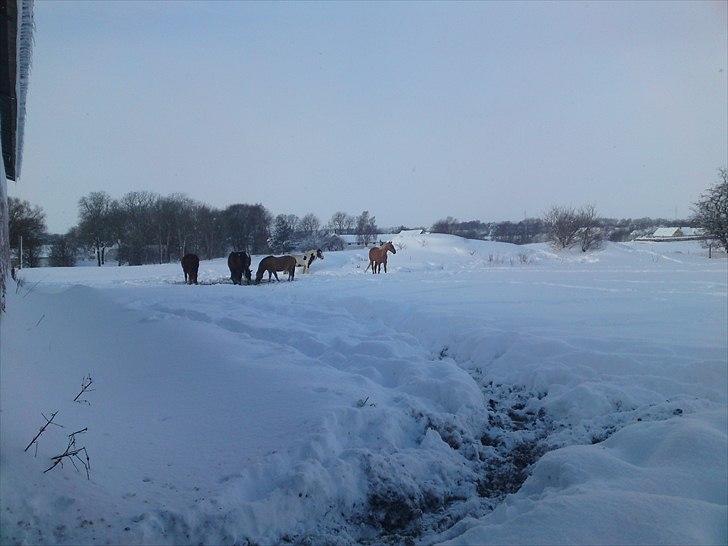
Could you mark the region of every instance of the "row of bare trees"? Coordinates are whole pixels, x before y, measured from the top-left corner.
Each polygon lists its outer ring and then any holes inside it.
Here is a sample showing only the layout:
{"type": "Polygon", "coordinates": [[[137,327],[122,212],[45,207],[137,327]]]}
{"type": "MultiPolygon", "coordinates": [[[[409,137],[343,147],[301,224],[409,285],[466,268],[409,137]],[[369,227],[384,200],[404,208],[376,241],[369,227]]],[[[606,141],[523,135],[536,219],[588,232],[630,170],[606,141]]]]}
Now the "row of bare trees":
{"type": "Polygon", "coordinates": [[[341,211],[334,213],[328,223],[323,224],[315,214],[309,213],[300,218],[293,214],[281,214],[275,217],[261,204],[233,204],[221,209],[196,201],[183,194],[160,195],[144,191],[129,192],[116,199],[104,191],[90,193],[80,198],[78,204],[78,224],[63,235],[46,234],[45,214],[42,208],[15,198],[9,198],[9,226],[11,248],[19,249],[23,240],[23,264],[32,268],[38,265],[43,244],[50,244],[50,266],[74,266],[81,250],[92,253],[99,267],[106,262],[108,250],[114,249],[114,259],[120,264],[164,263],[180,259],[186,252],[194,252],[206,259],[223,256],[232,249],[258,253],[271,251],[279,253],[303,248],[342,249],[346,245],[339,235],[354,234],[364,243],[370,243],[378,232],[374,216],[365,210],[357,217],[341,211]]]}
{"type": "Polygon", "coordinates": [[[105,192],[93,192],[79,199],[79,224],[71,233],[84,247],[94,251],[99,266],[105,263],[107,248],[116,247],[118,262],[133,265],[155,262],[162,263],[177,260],[187,252],[194,252],[206,259],[223,256],[231,249],[248,251],[252,253],[287,252],[295,248],[326,248],[332,250],[343,248],[343,241],[332,235],[355,232],[370,241],[377,231],[374,217],[366,210],[356,218],[343,212],[336,212],[325,227],[313,212],[300,217],[292,214],[281,214],[275,217],[261,204],[232,204],[223,209],[215,208],[180,194],[162,196],[148,192],[130,192],[115,200],[105,192]]]}
{"type": "Polygon", "coordinates": [[[79,199],[79,222],[75,232],[81,245],[94,251],[99,266],[105,263],[107,248],[116,247],[118,262],[133,265],[156,262],[161,263],[178,259],[188,252],[195,252],[208,259],[222,256],[228,247],[261,253],[267,249],[270,232],[271,215],[262,204],[233,204],[221,210],[194,200],[183,194],[172,194],[167,196],[142,191],[128,193],[116,200],[104,192],[93,192],[79,199]]]}
{"type": "MultiPolygon", "coordinates": [[[[280,214],[274,218],[262,204],[234,204],[222,209],[209,206],[181,194],[161,195],[143,191],[127,193],[116,200],[104,192],[93,192],[79,199],[79,224],[63,236],[47,236],[43,209],[16,198],[8,198],[9,232],[11,248],[19,249],[21,237],[23,242],[23,265],[38,266],[42,243],[51,243],[50,264],[58,266],[74,265],[79,248],[92,250],[99,266],[105,262],[107,249],[115,247],[117,263],[137,264],[177,260],[187,252],[194,252],[207,259],[223,256],[231,249],[260,253],[271,251],[278,253],[304,248],[341,249],[345,245],[340,235],[356,235],[359,243],[370,244],[379,231],[375,218],[367,210],[356,216],[341,211],[335,212],[325,226],[313,212],[300,217],[292,214],[280,214]]],[[[621,220],[598,217],[593,204],[580,207],[554,206],[541,218],[528,218],[519,222],[486,223],[477,220],[462,222],[450,216],[432,225],[433,232],[522,244],[549,240],[559,249],[578,245],[585,252],[599,246],[604,238],[621,241],[640,233],[646,234],[659,225],[675,224],[675,220],[642,218],[621,220]]],[[[706,191],[695,205],[693,218],[676,222],[701,228],[714,246],[728,247],[728,170],[721,168],[717,182],[706,191]]]]}
{"type": "Polygon", "coordinates": [[[370,215],[369,211],[364,211],[356,217],[341,211],[334,213],[328,223],[324,227],[314,214],[310,213],[301,218],[291,214],[281,214],[275,217],[272,228],[271,249],[275,252],[280,253],[287,252],[295,248],[319,248],[331,250],[341,250],[346,245],[340,236],[354,234],[362,244],[368,244],[373,241],[379,230],[376,225],[375,217],[370,215]]]}

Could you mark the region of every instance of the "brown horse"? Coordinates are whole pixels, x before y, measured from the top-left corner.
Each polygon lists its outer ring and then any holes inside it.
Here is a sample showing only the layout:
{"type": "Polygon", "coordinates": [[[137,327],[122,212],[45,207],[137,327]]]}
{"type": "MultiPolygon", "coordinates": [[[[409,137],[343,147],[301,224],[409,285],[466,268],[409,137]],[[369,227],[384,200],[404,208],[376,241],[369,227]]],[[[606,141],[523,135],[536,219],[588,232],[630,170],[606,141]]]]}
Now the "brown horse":
{"type": "Polygon", "coordinates": [[[265,272],[267,271],[269,276],[269,281],[271,280],[271,276],[274,275],[277,281],[281,279],[278,278],[277,272],[288,272],[289,276],[288,280],[291,281],[294,279],[296,265],[296,261],[295,257],[286,255],[280,257],[272,256],[268,256],[261,261],[258,268],[255,281],[257,285],[262,279],[265,272]]]}
{"type": "Polygon", "coordinates": [[[187,254],[182,257],[181,262],[185,278],[185,282],[188,284],[198,284],[198,278],[197,280],[199,265],[199,257],[195,254],[187,254]]]}
{"type": "Polygon", "coordinates": [[[367,271],[371,266],[373,274],[381,272],[381,266],[383,263],[385,274],[387,271],[387,252],[390,251],[394,254],[396,254],[396,249],[391,241],[386,243],[385,243],[379,247],[375,247],[369,250],[369,259],[370,263],[365,271],[367,271]]]}

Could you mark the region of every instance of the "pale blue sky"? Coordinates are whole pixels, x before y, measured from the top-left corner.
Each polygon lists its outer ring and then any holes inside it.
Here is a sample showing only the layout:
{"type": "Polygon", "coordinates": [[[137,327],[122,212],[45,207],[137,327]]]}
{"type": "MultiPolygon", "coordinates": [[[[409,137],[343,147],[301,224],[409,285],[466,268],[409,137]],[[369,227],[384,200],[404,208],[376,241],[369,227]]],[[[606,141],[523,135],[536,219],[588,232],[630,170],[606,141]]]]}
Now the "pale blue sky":
{"type": "Polygon", "coordinates": [[[690,204],[728,161],[727,20],[726,3],[414,3],[219,3],[36,2],[36,33],[22,179],[8,191],[45,207],[50,231],[63,231],[76,222],[76,202],[81,195],[100,188],[116,196],[136,188],[165,193],[180,191],[218,206],[236,202],[263,202],[272,212],[317,213],[323,220],[339,209],[355,213],[368,208],[381,224],[428,224],[446,215],[487,220],[517,219],[540,214],[549,204],[594,202],[603,215],[628,217],[688,215],[690,204]]]}

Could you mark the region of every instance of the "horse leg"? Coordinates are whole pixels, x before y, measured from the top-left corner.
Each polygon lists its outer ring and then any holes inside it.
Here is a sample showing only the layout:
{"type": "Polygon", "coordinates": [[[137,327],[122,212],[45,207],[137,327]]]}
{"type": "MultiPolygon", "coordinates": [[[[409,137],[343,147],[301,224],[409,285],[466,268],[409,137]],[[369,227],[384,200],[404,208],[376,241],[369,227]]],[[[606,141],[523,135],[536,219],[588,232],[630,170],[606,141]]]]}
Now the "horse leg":
{"type": "Polygon", "coordinates": [[[384,272],[387,273],[387,260],[385,259],[383,263],[384,267],[384,272]]]}
{"type": "Polygon", "coordinates": [[[276,271],[274,269],[273,274],[275,277],[277,281],[281,281],[280,280],[278,276],[276,271]]]}

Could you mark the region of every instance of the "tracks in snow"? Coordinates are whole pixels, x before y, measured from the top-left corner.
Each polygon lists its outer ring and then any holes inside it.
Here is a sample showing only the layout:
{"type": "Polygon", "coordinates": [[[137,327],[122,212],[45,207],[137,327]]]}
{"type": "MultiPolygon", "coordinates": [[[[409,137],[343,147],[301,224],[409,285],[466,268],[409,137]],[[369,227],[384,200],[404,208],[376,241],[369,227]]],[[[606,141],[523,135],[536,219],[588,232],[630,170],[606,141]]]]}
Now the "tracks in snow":
{"type": "MultiPolygon", "coordinates": [[[[155,313],[204,323],[235,336],[244,336],[246,344],[258,355],[275,354],[298,360],[303,365],[332,367],[346,375],[362,377],[362,399],[367,396],[372,403],[340,409],[327,426],[328,439],[312,437],[308,446],[297,453],[306,460],[291,459],[291,480],[305,483],[310,478],[294,469],[299,465],[317,464],[327,476],[344,472],[359,490],[351,492],[333,491],[307,502],[323,504],[315,525],[280,534],[278,540],[295,543],[378,543],[429,542],[463,518],[487,515],[508,494],[516,492],[528,477],[530,467],[548,450],[574,444],[600,442],[625,425],[644,420],[664,419],[684,412],[681,402],[638,404],[615,397],[610,408],[580,422],[553,416],[549,408],[555,406],[547,391],[519,383],[495,382],[488,367],[514,350],[514,341],[505,342],[480,368],[448,355],[463,352],[454,343],[433,355],[428,339],[397,328],[393,321],[378,321],[375,310],[360,302],[349,302],[333,311],[312,309],[304,321],[296,321],[286,304],[252,301],[252,314],[232,316],[215,308],[199,310],[160,304],[151,306],[155,313]],[[480,407],[462,407],[440,392],[451,387],[456,398],[463,387],[465,369],[477,386],[480,407]]],[[[560,341],[561,351],[542,358],[547,364],[574,352],[578,348],[560,341]]],[[[281,494],[302,496],[283,479],[281,494]]],[[[471,340],[460,337],[456,342],[466,346],[471,340]]],[[[540,359],[539,351],[534,349],[529,358],[540,359]]]]}

